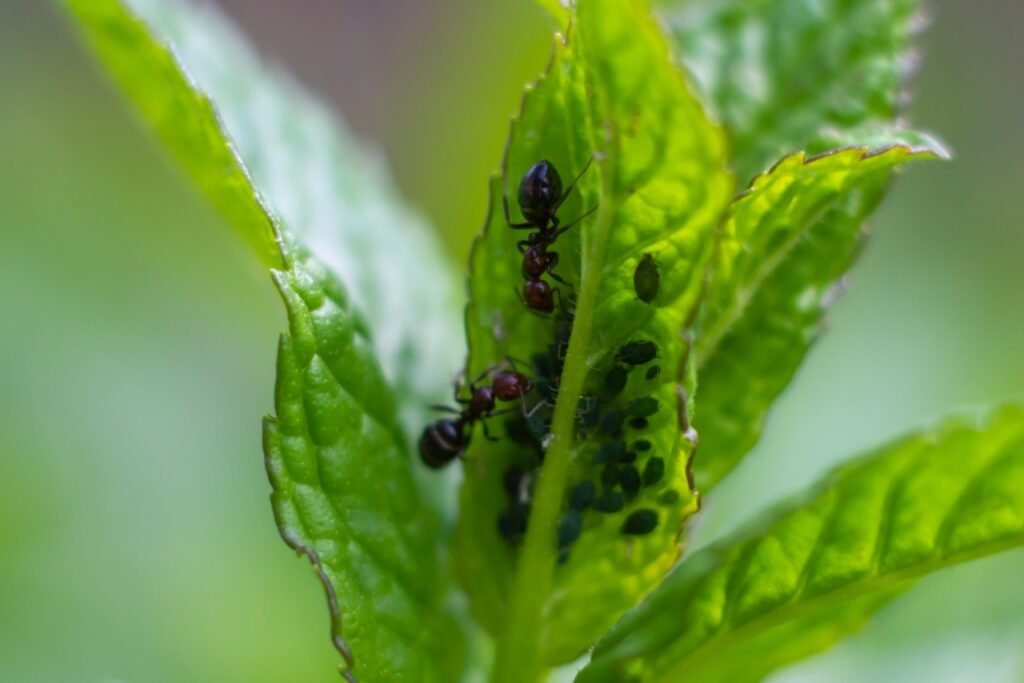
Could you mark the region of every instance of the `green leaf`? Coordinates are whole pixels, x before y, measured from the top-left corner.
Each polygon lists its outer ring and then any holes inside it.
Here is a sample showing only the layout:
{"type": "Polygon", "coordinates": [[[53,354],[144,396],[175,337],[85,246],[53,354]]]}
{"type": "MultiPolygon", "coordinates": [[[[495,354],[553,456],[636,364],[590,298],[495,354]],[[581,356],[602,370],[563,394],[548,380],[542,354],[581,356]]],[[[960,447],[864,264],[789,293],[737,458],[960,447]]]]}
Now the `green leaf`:
{"type": "Polygon", "coordinates": [[[334,643],[345,656],[348,680],[421,682],[457,680],[460,672],[461,639],[457,625],[443,615],[444,581],[439,574],[436,520],[422,511],[391,392],[376,362],[367,337],[352,315],[341,284],[313,262],[294,260],[287,271],[275,271],[275,280],[288,311],[290,333],[283,335],[279,346],[275,414],[264,421],[264,443],[276,521],[287,544],[310,558],[328,593],[334,643]]]}
{"type": "Polygon", "coordinates": [[[667,11],[665,17],[688,68],[731,134],[736,169],[741,178],[749,178],[785,155],[801,149],[812,155],[847,145],[876,145],[872,131],[890,129],[907,99],[903,89],[913,63],[909,44],[920,22],[918,0],[891,0],[887,2],[852,2],[848,0],[728,0],[723,3],[699,3],[667,11]]]}
{"type": "Polygon", "coordinates": [[[462,577],[478,619],[500,637],[496,670],[519,680],[532,680],[541,661],[551,664],[576,658],[601,632],[656,584],[678,556],[677,534],[697,505],[686,474],[691,442],[686,423],[687,341],[680,333],[696,309],[715,231],[732,193],[721,132],[710,124],[669,57],[667,41],[641,1],[587,0],[580,2],[567,39],[558,38],[549,72],[525,96],[520,117],[513,123],[501,177],[492,182],[489,222],[473,250],[468,328],[471,377],[511,356],[532,362],[539,353],[557,367],[533,369],[536,378],[558,387],[553,410],[539,410],[550,423],[550,433],[532,448],[504,440],[496,445],[477,438],[465,461],[459,556],[462,577]],[[561,236],[554,248],[561,258],[556,271],[568,284],[557,285],[575,313],[569,337],[569,314],[537,315],[520,302],[522,256],[515,246],[526,234],[506,227],[501,197],[515,198],[520,177],[537,160],[550,159],[568,182],[595,159],[559,212],[564,224],[596,206],[598,210],[561,236]],[[557,530],[568,509],[568,490],[586,480],[599,485],[604,465],[593,463],[600,449],[627,436],[626,451],[641,438],[651,442],[650,450],[635,452],[638,477],[653,457],[663,460],[663,475],[615,513],[584,512],[582,535],[556,565],[557,530]],[[499,535],[498,518],[513,505],[501,482],[510,465],[535,469],[541,448],[546,447],[542,471],[536,472],[529,527],[524,544],[516,548],[499,535]],[[594,427],[578,429],[582,414],[595,406],[602,418],[612,411],[655,409],[647,428],[626,427],[618,439],[594,427]],[[631,370],[623,392],[613,396],[603,386],[613,366],[632,367],[615,357],[627,342],[654,343],[658,357],[631,370]],[[660,273],[658,291],[649,304],[634,291],[634,274],[647,253],[660,273]],[[647,536],[625,536],[622,530],[631,513],[646,509],[657,510],[658,526],[647,536]]]}
{"type": "MultiPolygon", "coordinates": [[[[899,129],[901,108],[908,99],[903,87],[912,63],[909,43],[919,24],[917,0],[859,3],[842,0],[727,0],[721,3],[698,3],[667,10],[664,16],[686,63],[709,102],[730,133],[735,167],[741,177],[751,177],[800,149],[810,157],[850,146],[880,151],[898,144],[944,156],[942,146],[927,135],[899,129]]],[[[759,438],[768,409],[792,377],[818,331],[825,309],[816,303],[827,290],[829,302],[838,296],[843,286],[831,287],[855,261],[860,249],[863,222],[884,197],[889,185],[886,174],[875,174],[814,216],[813,223],[792,231],[802,236],[791,250],[749,254],[751,259],[760,259],[765,292],[747,291],[742,315],[732,321],[730,330],[714,329],[715,340],[702,343],[709,360],[698,358],[701,391],[698,421],[702,446],[697,461],[697,486],[705,493],[749,451],[759,438]]],[[[737,267],[727,261],[735,252],[723,251],[715,268],[727,272],[737,267]]],[[[712,278],[712,290],[722,298],[735,294],[712,278]]],[[[701,326],[706,329],[722,323],[702,315],[701,326]]]]}
{"type": "Polygon", "coordinates": [[[152,30],[115,0],[66,0],[66,6],[100,59],[148,126],[216,206],[259,248],[265,262],[278,267],[274,276],[287,306],[291,332],[283,338],[279,354],[276,417],[265,422],[265,448],[278,526],[285,541],[312,561],[327,591],[335,644],[347,660],[348,680],[451,681],[460,675],[464,635],[441,609],[451,584],[440,568],[438,515],[417,490],[408,453],[408,434],[399,421],[421,427],[426,403],[446,385],[459,353],[455,281],[417,218],[399,204],[385,176],[325,110],[289,80],[267,69],[218,13],[183,2],[137,0],[132,4],[174,41],[174,54],[152,30]],[[314,249],[334,270],[330,273],[303,255],[314,249]],[[262,226],[277,239],[263,240],[262,226]],[[216,113],[206,91],[216,99],[216,113]]]}
{"type": "Polygon", "coordinates": [[[89,45],[176,162],[202,191],[227,222],[244,237],[265,264],[278,268],[282,262],[276,239],[276,228],[222,129],[213,105],[206,95],[195,88],[169,51],[151,36],[146,26],[132,16],[117,2],[110,0],[64,0],[89,45]]]}
{"type": "Polygon", "coordinates": [[[687,559],[646,602],[622,619],[595,649],[592,662],[577,678],[579,683],[757,681],[777,667],[825,649],[843,635],[862,626],[875,610],[922,575],[947,566],[1024,544],[1024,408],[1007,406],[980,426],[955,419],[934,430],[888,445],[867,458],[841,466],[816,491],[761,518],[756,525],[687,559]]]}
{"type": "Polygon", "coordinates": [[[694,465],[699,489],[706,490],[722,479],[757,441],[769,405],[785,389],[814,339],[820,334],[824,314],[837,295],[836,283],[858,255],[863,236],[860,225],[888,184],[891,170],[911,159],[935,157],[934,152],[899,145],[877,150],[850,148],[811,158],[800,152],[784,158],[774,168],[755,179],[748,190],[736,200],[725,226],[712,288],[703,312],[697,346],[700,387],[696,416],[703,443],[694,465]]]}
{"type": "MultiPolygon", "coordinates": [[[[180,0],[131,0],[127,4],[159,32],[154,34],[115,0],[64,0],[99,57],[137,109],[144,124],[155,130],[174,158],[243,232],[272,224],[262,210],[272,215],[283,240],[309,249],[343,281],[357,311],[368,320],[377,357],[400,397],[403,422],[411,433],[427,420],[427,405],[440,399],[462,360],[464,347],[458,335],[462,288],[421,218],[402,205],[378,157],[358,145],[341,121],[286,74],[263,63],[232,24],[213,7],[180,0]],[[233,194],[220,190],[220,184],[229,184],[233,194]],[[173,55],[164,45],[173,43],[173,55]]],[[[281,258],[271,239],[263,248],[274,250],[264,260],[277,268],[281,258]]]]}

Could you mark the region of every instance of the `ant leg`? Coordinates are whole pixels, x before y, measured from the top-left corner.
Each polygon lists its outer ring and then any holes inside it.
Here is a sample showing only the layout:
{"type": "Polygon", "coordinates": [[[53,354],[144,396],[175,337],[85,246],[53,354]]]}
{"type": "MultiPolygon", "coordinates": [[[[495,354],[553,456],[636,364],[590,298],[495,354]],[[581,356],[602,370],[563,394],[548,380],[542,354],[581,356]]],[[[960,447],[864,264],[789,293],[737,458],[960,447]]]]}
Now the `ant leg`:
{"type": "MultiPolygon", "coordinates": [[[[566,299],[563,299],[559,287],[552,290],[554,295],[557,295],[559,306],[563,313],[571,320],[574,316],[574,310],[571,310],[569,306],[566,305],[566,299]]],[[[570,303],[574,303],[573,299],[569,299],[570,303]]]]}
{"type": "Polygon", "coordinates": [[[429,406],[429,408],[436,411],[454,414],[460,414],[463,412],[461,410],[454,408],[450,406],[434,404],[429,406]]]}
{"type": "Polygon", "coordinates": [[[595,212],[599,206],[595,206],[584,213],[555,231],[555,234],[551,237],[552,241],[572,227],[595,212]]]}
{"type": "Polygon", "coordinates": [[[532,363],[517,357],[509,355],[506,355],[503,362],[514,371],[520,372],[519,366],[525,366],[528,368],[532,368],[532,363]]]}
{"type": "Polygon", "coordinates": [[[480,420],[485,439],[489,441],[495,442],[499,441],[499,439],[491,435],[485,420],[480,420]]]}
{"type": "Polygon", "coordinates": [[[557,274],[553,270],[559,261],[559,255],[554,252],[548,252],[549,258],[547,265],[545,269],[546,273],[561,284],[568,285],[569,283],[557,274]]]}
{"type": "Polygon", "coordinates": [[[570,183],[566,188],[562,195],[554,207],[555,212],[567,198],[574,188],[575,185],[586,172],[592,164],[593,158],[592,156],[580,172],[570,183]]]}
{"type": "Polygon", "coordinates": [[[469,385],[471,389],[471,391],[476,392],[476,387],[475,385],[492,374],[496,368],[492,367],[483,371],[471,381],[469,385]]]}
{"type": "Polygon", "coordinates": [[[524,418],[528,420],[542,407],[552,405],[549,401],[545,400],[541,400],[531,408],[528,412],[524,414],[524,418]]]}
{"type": "Polygon", "coordinates": [[[535,229],[536,227],[534,224],[526,222],[527,223],[513,223],[511,219],[507,196],[503,195],[503,206],[505,219],[508,226],[513,229],[535,229]]]}
{"type": "Polygon", "coordinates": [[[518,250],[521,254],[525,254],[529,249],[531,245],[529,240],[519,240],[516,245],[518,250]]]}

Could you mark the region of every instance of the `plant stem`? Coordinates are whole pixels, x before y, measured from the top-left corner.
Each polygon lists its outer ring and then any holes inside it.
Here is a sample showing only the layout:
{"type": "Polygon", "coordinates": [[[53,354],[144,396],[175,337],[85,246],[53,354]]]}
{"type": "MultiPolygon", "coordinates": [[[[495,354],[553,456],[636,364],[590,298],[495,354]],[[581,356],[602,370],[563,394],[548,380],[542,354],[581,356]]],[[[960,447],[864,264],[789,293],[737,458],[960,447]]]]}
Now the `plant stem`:
{"type": "MultiPolygon", "coordinates": [[[[594,311],[607,249],[607,235],[613,210],[605,201],[600,209],[593,233],[592,249],[583,249],[584,257],[581,270],[581,283],[570,340],[551,426],[552,441],[547,450],[531,509],[525,542],[519,560],[509,604],[509,618],[498,641],[492,680],[496,683],[536,683],[541,680],[547,669],[541,658],[541,640],[545,605],[551,592],[556,555],[556,531],[574,443],[576,411],[588,371],[587,360],[594,311]]],[[[602,192],[605,198],[611,193],[602,192]]]]}

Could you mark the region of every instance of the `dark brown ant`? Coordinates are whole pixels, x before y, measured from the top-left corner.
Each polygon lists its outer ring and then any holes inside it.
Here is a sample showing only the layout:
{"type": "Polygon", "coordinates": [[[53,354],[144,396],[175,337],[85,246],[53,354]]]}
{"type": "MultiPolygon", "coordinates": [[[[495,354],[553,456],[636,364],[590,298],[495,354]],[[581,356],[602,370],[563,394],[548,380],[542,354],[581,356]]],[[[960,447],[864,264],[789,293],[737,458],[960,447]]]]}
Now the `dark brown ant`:
{"type": "Polygon", "coordinates": [[[493,441],[498,440],[489,433],[486,418],[508,413],[515,409],[495,410],[497,401],[520,401],[524,417],[528,416],[525,397],[533,388],[533,382],[529,377],[513,369],[498,371],[492,368],[483,372],[469,384],[470,398],[460,397],[460,385],[455,386],[455,401],[463,407],[459,408],[440,405],[432,408],[458,415],[453,419],[443,418],[427,426],[421,435],[419,442],[420,457],[424,464],[433,469],[440,469],[456,458],[461,457],[470,444],[472,424],[480,422],[486,439],[493,441]],[[491,378],[490,386],[475,386],[489,374],[491,378]]]}
{"type": "Polygon", "coordinates": [[[563,191],[561,178],[553,165],[549,161],[543,160],[533,165],[522,178],[518,192],[518,203],[526,222],[512,223],[507,197],[503,197],[503,205],[507,224],[513,229],[535,230],[526,239],[517,242],[517,247],[523,255],[522,272],[526,280],[522,290],[522,298],[528,308],[543,313],[554,312],[554,296],[560,290],[552,287],[541,278],[546,273],[561,284],[569,284],[553,271],[559,260],[558,253],[549,250],[559,236],[595,211],[595,207],[563,226],[559,227],[558,210],[571,193],[578,181],[589,168],[592,160],[588,161],[584,168],[563,191]]]}

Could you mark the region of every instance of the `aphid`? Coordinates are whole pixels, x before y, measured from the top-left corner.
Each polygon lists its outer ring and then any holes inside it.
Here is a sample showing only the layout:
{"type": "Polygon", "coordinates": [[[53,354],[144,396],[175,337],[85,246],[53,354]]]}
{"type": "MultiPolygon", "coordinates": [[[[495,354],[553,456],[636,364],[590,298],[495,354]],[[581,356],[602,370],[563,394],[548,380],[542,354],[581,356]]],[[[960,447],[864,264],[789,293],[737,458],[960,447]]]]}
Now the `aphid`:
{"type": "Polygon", "coordinates": [[[625,444],[620,441],[612,441],[602,445],[595,455],[593,461],[599,464],[608,463],[612,463],[620,459],[625,454],[625,444]]]}
{"type": "Polygon", "coordinates": [[[594,508],[602,512],[611,513],[617,512],[623,508],[625,504],[625,499],[621,493],[614,491],[608,491],[594,501],[594,508]]]}
{"type": "Polygon", "coordinates": [[[559,290],[553,289],[541,277],[547,274],[560,283],[567,283],[553,271],[559,260],[558,254],[550,249],[560,235],[593,212],[595,207],[563,226],[559,227],[558,210],[571,193],[575,185],[590,166],[590,161],[563,192],[561,178],[553,165],[549,161],[543,160],[533,165],[521,179],[517,198],[525,223],[512,223],[507,198],[502,197],[506,221],[510,228],[533,230],[526,240],[518,241],[517,246],[523,255],[522,270],[525,281],[521,296],[529,309],[548,314],[554,310],[554,296],[559,290]]]}
{"type": "Polygon", "coordinates": [[[619,410],[609,410],[602,418],[600,424],[601,431],[606,434],[613,437],[617,437],[621,434],[625,418],[625,414],[619,410]]]}
{"type": "Polygon", "coordinates": [[[627,410],[630,416],[637,418],[647,418],[653,415],[658,411],[659,405],[658,400],[652,397],[644,397],[632,401],[628,406],[627,410]]]}
{"type": "Polygon", "coordinates": [[[651,303],[655,298],[659,289],[660,277],[656,263],[650,253],[645,253],[643,257],[638,264],[634,273],[634,286],[638,299],[646,303],[651,303]]]}
{"type": "Polygon", "coordinates": [[[630,464],[636,461],[637,455],[635,451],[628,451],[620,458],[620,462],[624,464],[630,464]]]}
{"type": "Polygon", "coordinates": [[[651,457],[645,465],[642,475],[642,481],[645,486],[651,486],[657,483],[663,478],[665,469],[665,464],[663,459],[659,457],[651,457]]]}
{"type": "Polygon", "coordinates": [[[622,526],[622,533],[626,535],[645,535],[656,529],[658,522],[658,515],[656,511],[651,509],[640,509],[630,514],[626,519],[622,526]]]}
{"type": "Polygon", "coordinates": [[[603,486],[610,489],[614,487],[619,481],[619,468],[613,463],[606,464],[601,473],[601,482],[603,486]]]}
{"type": "Polygon", "coordinates": [[[643,365],[657,357],[658,349],[657,345],[651,341],[634,341],[626,344],[617,351],[615,356],[615,360],[630,365],[643,365]]]}
{"type": "Polygon", "coordinates": [[[503,538],[513,544],[520,542],[526,533],[529,514],[529,506],[519,502],[513,504],[501,514],[498,520],[498,529],[503,538]]]}
{"type": "Polygon", "coordinates": [[[631,428],[638,430],[642,430],[647,428],[649,424],[648,420],[643,417],[636,417],[631,419],[629,423],[631,428]]]}
{"type": "Polygon", "coordinates": [[[632,465],[628,465],[619,469],[618,477],[618,481],[622,488],[624,496],[627,501],[631,500],[636,497],[641,485],[640,475],[636,467],[632,465]]]}
{"type": "Polygon", "coordinates": [[[680,493],[672,488],[661,493],[657,499],[659,503],[666,506],[670,506],[676,504],[680,499],[680,493]]]}
{"type": "Polygon", "coordinates": [[[591,481],[582,481],[574,486],[570,491],[568,498],[569,507],[572,509],[582,511],[589,507],[593,502],[596,496],[596,487],[591,481]]]}
{"type": "Polygon", "coordinates": [[[463,406],[460,410],[447,406],[432,406],[437,410],[452,412],[458,416],[454,419],[441,419],[427,426],[421,435],[419,442],[420,455],[424,464],[433,469],[440,469],[464,453],[470,442],[472,424],[481,422],[485,437],[490,440],[498,440],[490,435],[485,418],[507,413],[513,409],[495,410],[496,401],[521,401],[523,416],[528,417],[524,396],[532,390],[532,382],[527,376],[515,371],[502,371],[494,374],[490,386],[477,387],[476,383],[494,371],[487,370],[470,383],[470,398],[459,397],[457,386],[455,401],[463,406]]]}
{"type": "Polygon", "coordinates": [[[660,365],[654,365],[649,368],[645,374],[645,378],[648,380],[652,380],[656,378],[660,375],[661,369],[660,365]]]}
{"type": "Polygon", "coordinates": [[[558,545],[561,548],[565,548],[571,545],[578,539],[581,534],[583,525],[583,518],[581,512],[574,509],[570,509],[563,515],[559,521],[557,529],[558,545]]]}
{"type": "Polygon", "coordinates": [[[612,398],[618,395],[624,389],[628,379],[628,370],[622,366],[616,365],[611,368],[604,379],[604,389],[608,398],[612,398]]]}
{"type": "Polygon", "coordinates": [[[643,452],[647,451],[651,449],[652,445],[650,441],[646,439],[641,439],[636,441],[632,444],[632,448],[637,451],[643,452]]]}

